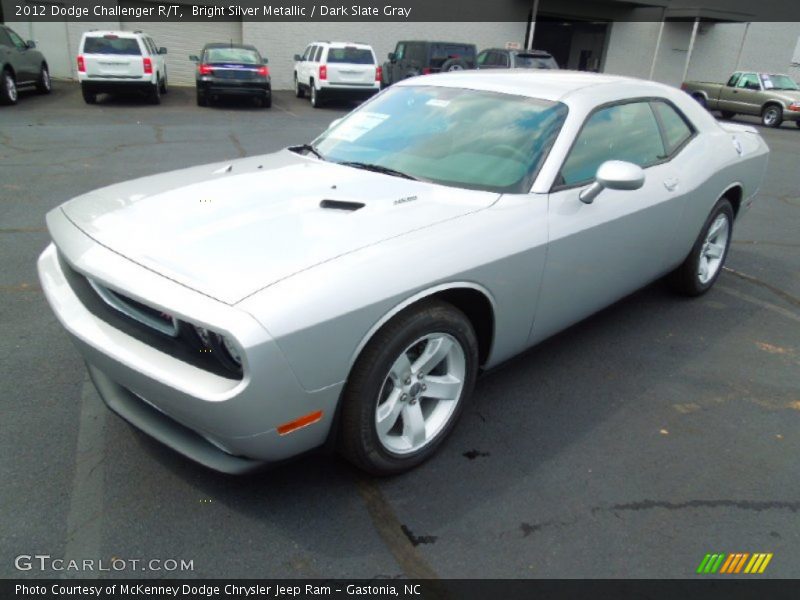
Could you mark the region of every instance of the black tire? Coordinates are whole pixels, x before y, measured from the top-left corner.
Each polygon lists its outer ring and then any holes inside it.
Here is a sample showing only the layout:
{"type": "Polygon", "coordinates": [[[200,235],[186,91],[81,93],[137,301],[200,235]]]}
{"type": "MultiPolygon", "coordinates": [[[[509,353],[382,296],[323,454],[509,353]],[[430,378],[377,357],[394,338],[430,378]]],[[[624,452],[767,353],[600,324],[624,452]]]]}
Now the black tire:
{"type": "Polygon", "coordinates": [[[736,116],[736,112],[726,111],[720,111],[721,117],[724,119],[728,120],[732,119],[736,116]]]}
{"type": "Polygon", "coordinates": [[[50,94],[52,87],[49,71],[47,65],[43,63],[41,66],[40,73],[36,84],[36,88],[38,92],[44,94],[50,94]]]}
{"type": "Polygon", "coordinates": [[[339,451],[352,463],[373,475],[391,475],[406,471],[422,463],[434,454],[453,430],[473,390],[478,368],[478,343],[473,327],[465,315],[450,304],[437,300],[428,300],[402,311],[379,330],[366,346],[352,369],[342,397],[339,444],[339,451]],[[379,439],[375,422],[378,400],[388,373],[397,358],[417,340],[430,333],[444,333],[453,338],[463,351],[465,360],[464,383],[455,408],[436,434],[415,452],[400,454],[389,451],[379,439]]]}
{"type": "Polygon", "coordinates": [[[149,93],[149,100],[151,104],[158,105],[161,103],[161,80],[159,79],[156,84],[153,85],[149,93]]]}
{"type": "Polygon", "coordinates": [[[441,72],[460,71],[469,69],[468,65],[463,59],[457,58],[452,58],[447,60],[442,64],[441,68],[441,72]]]}
{"type": "Polygon", "coordinates": [[[167,74],[165,70],[164,77],[161,81],[160,93],[163,95],[168,93],[168,87],[167,74]]]}
{"type": "Polygon", "coordinates": [[[295,96],[298,98],[304,98],[305,96],[305,91],[301,84],[300,84],[298,80],[295,72],[294,82],[295,86],[295,96]]]}
{"type": "Polygon", "coordinates": [[[86,104],[96,104],[97,100],[97,94],[88,90],[86,87],[82,86],[81,90],[83,98],[86,104]]]}
{"type": "Polygon", "coordinates": [[[715,205],[704,224],[690,253],[681,265],[669,275],[669,279],[674,289],[681,294],[692,297],[699,296],[707,292],[714,284],[722,270],[727,257],[733,230],[734,212],[731,203],[727,198],[723,197],[715,205]],[[728,234],[720,264],[715,274],[706,282],[701,281],[700,274],[700,258],[703,251],[709,230],[718,217],[724,214],[727,218],[728,234]]]}
{"type": "Polygon", "coordinates": [[[702,107],[707,110],[707,102],[705,97],[701,94],[696,94],[692,96],[698,103],[702,107]]]}
{"type": "Polygon", "coordinates": [[[199,90],[196,90],[196,97],[197,105],[202,107],[207,106],[208,102],[205,94],[199,90]]]}
{"type": "Polygon", "coordinates": [[[18,99],[18,92],[15,78],[11,71],[6,69],[2,73],[0,76],[0,104],[7,105],[12,105],[17,103],[18,99]]]}
{"type": "Polygon", "coordinates": [[[321,108],[323,103],[321,91],[318,91],[312,81],[310,87],[310,103],[313,108],[321,108]]]}
{"type": "Polygon", "coordinates": [[[800,128],[800,119],[799,121],[795,121],[795,125],[799,128],[800,128]]]}
{"type": "Polygon", "coordinates": [[[763,108],[761,115],[761,121],[764,126],[774,128],[780,127],[783,121],[783,110],[781,106],[774,104],[769,104],[763,108]]]}
{"type": "Polygon", "coordinates": [[[271,108],[272,104],[272,99],[271,92],[264,95],[266,96],[261,97],[260,102],[262,108],[271,108]]]}

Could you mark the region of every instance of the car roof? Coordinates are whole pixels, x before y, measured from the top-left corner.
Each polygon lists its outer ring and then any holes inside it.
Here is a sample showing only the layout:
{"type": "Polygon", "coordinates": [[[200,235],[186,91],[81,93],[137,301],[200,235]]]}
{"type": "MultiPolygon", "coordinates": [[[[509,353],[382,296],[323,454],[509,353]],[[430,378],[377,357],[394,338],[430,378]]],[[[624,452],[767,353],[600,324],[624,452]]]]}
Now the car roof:
{"type": "Polygon", "coordinates": [[[527,96],[544,100],[559,101],[568,96],[577,95],[590,96],[600,88],[620,88],[620,95],[624,95],[625,88],[635,95],[644,95],[648,93],[659,96],[664,96],[668,87],[661,84],[629,77],[567,70],[526,70],[501,69],[497,70],[460,71],[410,78],[394,84],[399,86],[432,85],[490,91],[527,96]]]}
{"type": "Polygon", "coordinates": [[[370,45],[360,42],[352,42],[330,41],[315,41],[308,44],[309,45],[321,45],[325,44],[334,47],[338,48],[343,47],[355,47],[361,49],[373,49],[370,45]]]}
{"type": "Polygon", "coordinates": [[[402,40],[397,43],[407,44],[411,43],[424,44],[437,45],[435,44],[444,45],[452,45],[471,46],[475,46],[475,44],[470,42],[439,41],[412,40],[402,40]]]}
{"type": "Polygon", "coordinates": [[[88,37],[101,37],[107,35],[114,35],[123,38],[135,38],[140,36],[149,35],[142,31],[128,31],[106,30],[92,30],[84,32],[83,36],[88,37]]]}
{"type": "Polygon", "coordinates": [[[257,52],[255,46],[243,44],[237,44],[226,42],[220,42],[216,43],[207,43],[203,48],[203,50],[215,48],[230,48],[251,50],[257,52]]]}
{"type": "Polygon", "coordinates": [[[543,50],[533,49],[509,48],[491,47],[483,49],[481,52],[491,51],[495,51],[513,53],[545,58],[553,56],[548,52],[543,50]]]}

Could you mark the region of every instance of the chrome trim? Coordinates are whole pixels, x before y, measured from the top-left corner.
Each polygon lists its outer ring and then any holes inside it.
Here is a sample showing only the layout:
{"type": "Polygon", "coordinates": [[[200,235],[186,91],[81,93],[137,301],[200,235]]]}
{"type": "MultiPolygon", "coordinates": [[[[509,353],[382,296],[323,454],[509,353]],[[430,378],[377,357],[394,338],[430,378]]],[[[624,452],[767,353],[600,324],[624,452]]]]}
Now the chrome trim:
{"type": "Polygon", "coordinates": [[[177,337],[179,332],[178,320],[171,316],[171,326],[163,321],[158,320],[129,304],[121,297],[111,290],[107,288],[87,277],[87,281],[104,302],[112,308],[134,320],[160,332],[171,337],[177,337]]]}

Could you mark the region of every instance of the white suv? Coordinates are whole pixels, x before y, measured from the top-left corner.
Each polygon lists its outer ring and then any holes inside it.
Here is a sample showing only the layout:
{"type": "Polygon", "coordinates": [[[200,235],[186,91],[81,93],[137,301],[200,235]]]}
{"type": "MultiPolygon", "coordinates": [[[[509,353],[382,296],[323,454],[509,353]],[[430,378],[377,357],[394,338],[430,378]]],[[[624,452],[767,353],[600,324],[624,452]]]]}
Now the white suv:
{"type": "Polygon", "coordinates": [[[136,90],[144,92],[154,104],[160,103],[160,95],[167,92],[166,48],[158,48],[150,36],[140,31],[133,32],[111,31],[90,31],[83,34],[79,47],[79,53],[77,57],[78,77],[85,102],[94,105],[97,93],[116,93],[136,90]]]}
{"type": "Polygon", "coordinates": [[[346,42],[331,42],[326,41],[309,43],[302,56],[295,54],[294,79],[296,97],[302,98],[308,90],[312,106],[319,107],[325,99],[337,97],[342,98],[365,99],[380,91],[381,67],[377,63],[374,51],[370,45],[346,42]]]}

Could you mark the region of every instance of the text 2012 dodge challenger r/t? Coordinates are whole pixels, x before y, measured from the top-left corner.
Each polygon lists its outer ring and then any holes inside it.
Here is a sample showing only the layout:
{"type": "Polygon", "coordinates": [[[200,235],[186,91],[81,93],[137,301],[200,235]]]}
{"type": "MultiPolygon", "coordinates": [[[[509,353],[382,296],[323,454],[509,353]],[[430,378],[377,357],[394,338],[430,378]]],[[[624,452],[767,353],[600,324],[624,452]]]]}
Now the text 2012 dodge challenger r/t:
{"type": "Polygon", "coordinates": [[[477,71],[429,76],[401,81],[334,124],[313,142],[271,154],[192,168],[109,186],[68,201],[46,216],[53,242],[39,258],[40,278],[50,304],[82,354],[99,393],[114,412],[167,445],[212,469],[239,474],[333,441],[348,459],[375,474],[398,473],[433,455],[452,430],[482,368],[491,367],[666,274],[681,292],[699,296],[714,284],[726,257],[735,220],[747,210],[764,177],[769,148],[751,127],[718,123],[681,90],[635,79],[570,72],[477,71]]]}

